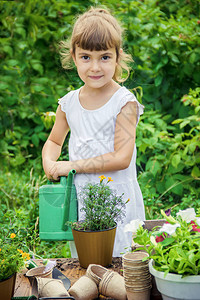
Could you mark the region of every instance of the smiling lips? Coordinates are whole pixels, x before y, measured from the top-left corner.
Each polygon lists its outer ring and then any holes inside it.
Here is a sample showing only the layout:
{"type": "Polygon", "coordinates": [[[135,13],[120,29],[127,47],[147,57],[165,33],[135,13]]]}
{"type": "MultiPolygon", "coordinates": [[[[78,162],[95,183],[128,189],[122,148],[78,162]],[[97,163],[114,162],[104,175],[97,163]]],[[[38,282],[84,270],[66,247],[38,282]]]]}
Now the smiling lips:
{"type": "Polygon", "coordinates": [[[103,75],[99,76],[89,76],[90,79],[97,80],[103,77],[103,75]]]}

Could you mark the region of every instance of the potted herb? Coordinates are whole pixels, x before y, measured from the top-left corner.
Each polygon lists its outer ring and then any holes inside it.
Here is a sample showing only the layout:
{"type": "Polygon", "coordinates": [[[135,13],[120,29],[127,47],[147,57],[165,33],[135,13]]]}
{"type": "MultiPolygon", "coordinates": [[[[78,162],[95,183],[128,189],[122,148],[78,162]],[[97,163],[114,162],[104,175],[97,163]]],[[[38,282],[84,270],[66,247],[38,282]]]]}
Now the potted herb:
{"type": "MultiPolygon", "coordinates": [[[[200,241],[200,218],[192,207],[187,209],[180,211],[173,217],[170,210],[161,212],[167,222],[161,227],[156,227],[149,231],[143,228],[142,223],[135,221],[138,225],[134,239],[135,242],[142,246],[136,250],[145,250],[151,259],[149,266],[151,274],[155,277],[158,290],[160,291],[164,299],[191,299],[195,300],[199,299],[200,291],[200,241]]],[[[134,221],[132,221],[132,226],[134,225],[134,221]]]]}
{"type": "Polygon", "coordinates": [[[71,226],[74,239],[79,259],[80,265],[85,268],[91,263],[99,264],[103,266],[109,265],[112,261],[112,255],[115,237],[117,222],[121,221],[123,216],[125,215],[125,206],[128,201],[124,202],[123,198],[123,194],[119,196],[116,193],[109,185],[113,178],[108,177],[107,182],[105,176],[101,174],[99,183],[87,183],[82,189],[80,193],[80,199],[83,205],[81,210],[84,212],[84,220],[82,221],[72,223],[71,226]]]}
{"type": "Polygon", "coordinates": [[[26,261],[30,259],[29,254],[25,252],[23,248],[24,236],[24,229],[18,229],[12,224],[10,224],[10,227],[1,227],[0,230],[0,291],[1,299],[10,300],[13,295],[15,282],[16,274],[24,265],[26,261]]]}

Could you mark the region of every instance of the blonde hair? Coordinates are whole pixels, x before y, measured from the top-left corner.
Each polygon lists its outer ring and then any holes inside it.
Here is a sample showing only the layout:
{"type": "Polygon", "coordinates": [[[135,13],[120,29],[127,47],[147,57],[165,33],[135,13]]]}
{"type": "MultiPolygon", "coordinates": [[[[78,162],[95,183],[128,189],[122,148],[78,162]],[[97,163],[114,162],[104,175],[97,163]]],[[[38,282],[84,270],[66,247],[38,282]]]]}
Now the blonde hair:
{"type": "Polygon", "coordinates": [[[76,46],[86,50],[93,51],[93,50],[98,51],[106,50],[110,48],[115,48],[117,57],[117,64],[115,72],[113,79],[119,82],[124,82],[128,78],[129,74],[129,68],[128,63],[132,61],[131,55],[119,50],[122,48],[122,35],[123,31],[117,20],[112,16],[108,10],[101,8],[94,8],[92,7],[86,12],[82,15],[79,16],[75,23],[71,37],[69,40],[60,42],[60,48],[61,62],[64,69],[68,69],[72,68],[72,56],[75,55],[76,46]],[[124,77],[124,70],[127,72],[126,77],[124,77]]]}

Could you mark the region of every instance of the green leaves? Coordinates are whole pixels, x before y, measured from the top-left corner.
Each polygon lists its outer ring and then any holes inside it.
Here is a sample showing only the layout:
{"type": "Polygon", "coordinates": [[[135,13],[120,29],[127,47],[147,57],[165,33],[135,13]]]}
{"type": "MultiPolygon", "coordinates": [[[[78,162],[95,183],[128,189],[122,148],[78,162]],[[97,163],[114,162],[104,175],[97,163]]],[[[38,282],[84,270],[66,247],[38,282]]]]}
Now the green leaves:
{"type": "Polygon", "coordinates": [[[146,167],[147,172],[149,170],[155,177],[158,172],[159,171],[161,170],[161,166],[159,162],[160,161],[158,161],[154,159],[151,159],[147,162],[146,167]]]}
{"type": "MultiPolygon", "coordinates": [[[[54,1],[52,2],[46,1],[42,1],[28,1],[21,3],[10,1],[0,3],[1,18],[2,22],[0,25],[1,35],[0,42],[0,66],[2,74],[0,81],[0,137],[4,142],[4,149],[7,150],[1,152],[1,157],[5,160],[7,164],[17,167],[24,164],[31,154],[33,160],[41,156],[41,149],[48,134],[52,126],[52,121],[48,122],[48,128],[44,129],[43,113],[50,111],[55,111],[57,106],[57,99],[65,94],[68,80],[68,74],[61,71],[58,51],[57,50],[59,41],[70,34],[71,30],[71,24],[75,11],[71,11],[72,2],[54,1]],[[9,130],[13,134],[6,134],[9,130]]],[[[69,76],[73,77],[73,86],[79,86],[78,78],[74,76],[75,72],[71,71],[69,76]]]]}
{"type": "Polygon", "coordinates": [[[172,166],[174,166],[176,169],[181,159],[181,156],[178,154],[174,154],[172,158],[172,162],[171,160],[172,166]]]}
{"type": "Polygon", "coordinates": [[[169,238],[165,238],[161,243],[163,247],[165,247],[170,245],[176,240],[172,237],[167,237],[169,238]]]}
{"type": "MultiPolygon", "coordinates": [[[[118,196],[115,191],[108,185],[110,180],[108,176],[107,184],[102,181],[107,178],[102,175],[100,183],[86,183],[82,188],[80,192],[80,198],[83,204],[82,209],[81,209],[84,213],[84,220],[80,225],[86,230],[92,230],[90,231],[103,230],[108,229],[114,227],[118,221],[121,221],[125,214],[124,212],[126,203],[124,202],[123,195],[118,196]]],[[[76,223],[73,225],[76,226],[76,223]]]]}
{"type": "MultiPolygon", "coordinates": [[[[199,259],[198,250],[193,249],[189,250],[185,247],[185,243],[180,242],[180,244],[178,245],[174,245],[174,247],[169,251],[168,256],[168,261],[170,262],[169,267],[169,272],[171,272],[186,276],[187,275],[198,275],[200,271],[198,265],[199,259]]],[[[190,247],[194,246],[191,243],[190,247]]]]}
{"type": "MultiPolygon", "coordinates": [[[[190,275],[200,275],[200,255],[199,251],[200,243],[200,233],[192,230],[192,226],[190,221],[186,222],[183,217],[179,218],[173,218],[172,216],[168,216],[161,210],[162,216],[171,224],[164,224],[157,232],[157,227],[153,228],[152,231],[147,232],[147,230],[141,227],[137,230],[136,237],[134,237],[134,241],[140,244],[142,246],[137,250],[147,250],[150,256],[154,261],[154,266],[156,270],[160,271],[165,273],[165,275],[169,272],[185,276],[190,275]],[[167,234],[165,231],[168,225],[168,231],[170,226],[174,223],[178,225],[178,228],[170,234],[167,234]],[[163,233],[164,240],[157,238],[163,233]]],[[[181,213],[186,217],[187,212],[189,217],[189,212],[185,211],[181,213]]],[[[191,220],[194,222],[196,215],[194,211],[194,219],[191,220]]]]}
{"type": "Polygon", "coordinates": [[[44,69],[43,71],[43,66],[41,65],[39,60],[31,60],[30,62],[33,69],[39,72],[41,76],[42,74],[43,76],[44,69]]]}
{"type": "MultiPolygon", "coordinates": [[[[136,143],[139,151],[137,161],[142,170],[139,176],[139,181],[145,201],[146,201],[146,195],[149,200],[149,192],[153,194],[160,194],[160,197],[165,199],[165,206],[170,195],[174,204],[179,202],[183,193],[190,193],[191,190],[194,190],[198,198],[199,189],[198,188],[198,183],[200,176],[198,164],[199,164],[200,160],[198,152],[200,136],[199,129],[199,123],[200,117],[198,108],[200,105],[200,90],[198,87],[197,89],[189,91],[188,95],[184,95],[180,101],[181,105],[187,106],[188,113],[183,118],[172,121],[173,126],[169,126],[167,123],[169,116],[166,118],[159,113],[154,111],[145,111],[144,117],[142,116],[137,129],[137,138],[136,143]]],[[[152,208],[152,204],[144,203],[151,208],[152,208]]]]}
{"type": "Polygon", "coordinates": [[[162,75],[158,75],[155,80],[155,86],[157,87],[161,85],[163,78],[163,76],[162,75]]]}
{"type": "MultiPolygon", "coordinates": [[[[165,4],[161,1],[158,2],[145,0],[141,2],[136,1],[132,1],[127,10],[126,4],[122,5],[120,15],[125,24],[127,31],[127,44],[136,62],[134,66],[134,70],[137,80],[135,84],[139,83],[142,87],[144,91],[144,97],[143,102],[147,103],[153,107],[154,109],[160,107],[163,112],[167,111],[170,112],[174,119],[178,117],[182,117],[186,111],[185,107],[181,112],[180,107],[175,108],[175,104],[189,88],[198,86],[199,79],[198,63],[200,58],[200,54],[198,48],[198,15],[199,9],[198,4],[190,3],[183,1],[182,5],[169,1],[165,4]],[[124,11],[126,11],[126,19],[123,18],[124,11]]],[[[135,85],[131,81],[130,86],[135,85]]]]}

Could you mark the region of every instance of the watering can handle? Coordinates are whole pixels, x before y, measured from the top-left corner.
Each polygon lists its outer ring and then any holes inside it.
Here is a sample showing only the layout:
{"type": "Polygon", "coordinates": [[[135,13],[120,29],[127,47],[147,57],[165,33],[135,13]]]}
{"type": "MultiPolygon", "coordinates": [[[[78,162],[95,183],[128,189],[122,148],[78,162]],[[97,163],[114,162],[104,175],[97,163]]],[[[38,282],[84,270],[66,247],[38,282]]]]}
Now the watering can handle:
{"type": "MultiPolygon", "coordinates": [[[[77,170],[73,169],[68,173],[67,182],[67,186],[65,195],[64,208],[63,224],[62,228],[64,229],[62,230],[67,230],[67,227],[69,227],[65,224],[68,219],[69,215],[69,211],[71,199],[71,193],[72,189],[71,188],[73,184],[73,180],[75,173],[76,175],[76,171],[77,170]]],[[[61,178],[62,180],[62,177],[61,178]]],[[[66,177],[65,178],[66,180],[66,177]]]]}
{"type": "Polygon", "coordinates": [[[73,177],[76,173],[76,170],[75,169],[71,169],[73,170],[69,170],[71,171],[69,172],[67,177],[65,176],[58,177],[60,178],[57,180],[52,179],[48,179],[48,184],[53,184],[55,182],[60,182],[60,184],[64,185],[64,186],[68,184],[69,187],[69,185],[71,186],[73,182],[73,177]]]}
{"type": "Polygon", "coordinates": [[[55,182],[60,182],[60,184],[66,186],[67,184],[67,180],[66,176],[61,176],[61,178],[60,176],[58,180],[50,179],[48,179],[47,183],[50,184],[57,183],[55,182]]]}

